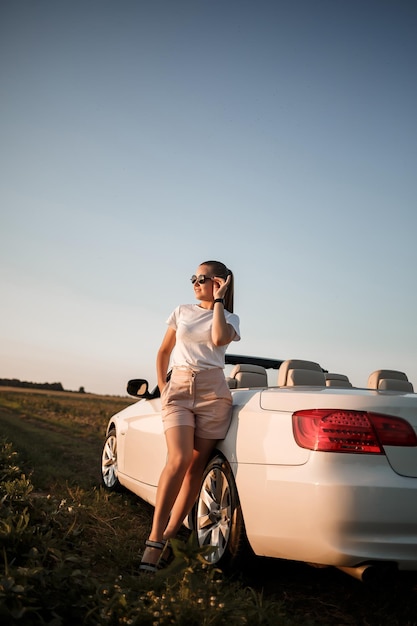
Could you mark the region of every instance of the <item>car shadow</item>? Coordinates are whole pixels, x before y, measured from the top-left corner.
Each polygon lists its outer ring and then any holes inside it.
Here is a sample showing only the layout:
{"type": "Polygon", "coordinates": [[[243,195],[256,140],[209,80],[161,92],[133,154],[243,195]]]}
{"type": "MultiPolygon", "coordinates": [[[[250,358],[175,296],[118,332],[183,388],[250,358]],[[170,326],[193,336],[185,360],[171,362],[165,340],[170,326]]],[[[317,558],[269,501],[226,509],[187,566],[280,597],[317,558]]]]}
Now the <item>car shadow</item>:
{"type": "MultiPolygon", "coordinates": [[[[295,616],[300,614],[299,619],[325,624],[387,624],[401,626],[411,626],[417,624],[417,572],[399,572],[395,570],[385,570],[386,576],[376,576],[365,583],[333,567],[317,567],[298,562],[250,556],[240,570],[240,581],[259,592],[267,599],[272,599],[284,602],[286,606],[295,616]]],[[[299,622],[294,618],[294,624],[299,622]]]]}

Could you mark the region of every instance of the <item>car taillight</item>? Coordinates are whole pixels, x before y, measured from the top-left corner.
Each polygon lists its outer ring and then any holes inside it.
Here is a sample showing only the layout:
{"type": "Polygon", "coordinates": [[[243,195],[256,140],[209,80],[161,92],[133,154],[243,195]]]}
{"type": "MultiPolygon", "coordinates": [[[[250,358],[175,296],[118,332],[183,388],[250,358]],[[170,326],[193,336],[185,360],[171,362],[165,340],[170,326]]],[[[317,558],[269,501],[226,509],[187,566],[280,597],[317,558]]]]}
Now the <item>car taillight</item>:
{"type": "Polygon", "coordinates": [[[385,415],[360,411],[329,409],[299,410],[293,414],[293,430],[296,442],[302,447],[313,450],[337,452],[384,454],[383,446],[417,446],[417,437],[410,424],[401,418],[385,415]]]}

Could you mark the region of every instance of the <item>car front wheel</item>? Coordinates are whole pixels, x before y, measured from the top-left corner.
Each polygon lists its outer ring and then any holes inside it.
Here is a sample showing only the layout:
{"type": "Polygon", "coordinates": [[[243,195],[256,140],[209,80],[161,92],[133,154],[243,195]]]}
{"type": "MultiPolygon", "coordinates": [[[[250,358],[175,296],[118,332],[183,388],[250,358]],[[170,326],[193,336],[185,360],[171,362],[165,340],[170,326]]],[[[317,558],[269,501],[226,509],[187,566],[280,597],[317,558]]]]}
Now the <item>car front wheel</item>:
{"type": "Polygon", "coordinates": [[[209,563],[224,567],[235,565],[244,552],[247,546],[242,514],[236,486],[232,471],[228,463],[221,455],[217,455],[210,461],[205,470],[195,507],[194,526],[196,532],[198,543],[201,547],[210,545],[215,549],[205,557],[209,563]]]}
{"type": "Polygon", "coordinates": [[[118,491],[121,487],[118,477],[117,441],[116,433],[116,429],[111,429],[108,433],[103,446],[101,465],[101,472],[102,484],[108,491],[118,491]]]}

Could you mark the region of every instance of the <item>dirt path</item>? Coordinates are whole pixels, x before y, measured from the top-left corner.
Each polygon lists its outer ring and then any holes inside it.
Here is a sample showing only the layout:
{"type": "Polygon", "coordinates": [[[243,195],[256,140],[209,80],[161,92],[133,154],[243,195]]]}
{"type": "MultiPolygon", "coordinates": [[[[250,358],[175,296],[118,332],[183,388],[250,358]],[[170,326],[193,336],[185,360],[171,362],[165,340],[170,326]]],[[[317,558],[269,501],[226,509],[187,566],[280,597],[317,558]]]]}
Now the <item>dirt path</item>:
{"type": "Polygon", "coordinates": [[[46,422],[0,406],[0,435],[11,441],[22,457],[26,468],[30,471],[33,481],[37,488],[47,489],[58,483],[76,484],[85,489],[100,484],[100,468],[101,442],[99,437],[81,437],[67,428],[61,427],[55,423],[49,426],[46,422]]]}

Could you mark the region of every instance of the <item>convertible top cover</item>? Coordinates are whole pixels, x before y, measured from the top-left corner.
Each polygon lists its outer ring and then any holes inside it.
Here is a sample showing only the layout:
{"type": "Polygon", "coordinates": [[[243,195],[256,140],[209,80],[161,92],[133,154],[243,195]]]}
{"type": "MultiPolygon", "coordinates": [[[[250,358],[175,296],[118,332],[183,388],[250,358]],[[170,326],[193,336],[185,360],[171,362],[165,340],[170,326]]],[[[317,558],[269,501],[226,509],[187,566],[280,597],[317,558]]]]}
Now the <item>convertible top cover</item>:
{"type": "Polygon", "coordinates": [[[279,369],[284,360],[279,360],[275,359],[258,357],[227,354],[226,352],[225,359],[225,363],[231,365],[244,364],[257,365],[263,367],[267,369],[279,369]]]}

